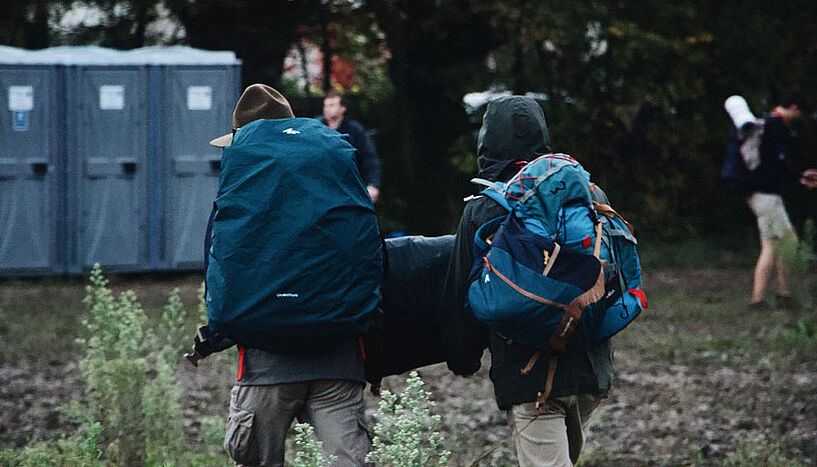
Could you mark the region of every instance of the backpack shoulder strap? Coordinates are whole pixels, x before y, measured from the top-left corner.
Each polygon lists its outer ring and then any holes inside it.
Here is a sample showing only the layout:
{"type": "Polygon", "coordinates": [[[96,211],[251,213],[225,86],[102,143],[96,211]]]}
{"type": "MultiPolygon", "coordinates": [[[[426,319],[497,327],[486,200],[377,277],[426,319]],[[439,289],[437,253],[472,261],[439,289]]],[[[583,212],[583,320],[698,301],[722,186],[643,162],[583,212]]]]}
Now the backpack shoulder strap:
{"type": "Polygon", "coordinates": [[[495,182],[490,181],[486,179],[478,178],[472,178],[471,181],[473,183],[484,186],[491,190],[501,193],[503,190],[501,185],[495,182]]]}
{"type": "Polygon", "coordinates": [[[493,189],[489,188],[482,191],[481,194],[486,196],[496,202],[506,210],[510,212],[512,209],[504,195],[501,191],[499,192],[493,190],[493,189]]]}
{"type": "Polygon", "coordinates": [[[498,203],[505,209],[510,212],[512,208],[505,197],[504,190],[504,184],[480,178],[472,178],[470,182],[487,187],[481,191],[479,195],[471,196],[465,199],[466,202],[477,197],[486,196],[498,203]]]}

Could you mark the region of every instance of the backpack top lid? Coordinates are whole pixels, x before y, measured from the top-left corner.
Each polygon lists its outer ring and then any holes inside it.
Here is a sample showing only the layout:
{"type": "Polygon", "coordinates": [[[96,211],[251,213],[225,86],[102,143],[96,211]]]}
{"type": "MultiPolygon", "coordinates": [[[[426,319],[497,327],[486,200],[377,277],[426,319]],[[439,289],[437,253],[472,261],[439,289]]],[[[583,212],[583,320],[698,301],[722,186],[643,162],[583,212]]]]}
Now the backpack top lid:
{"type": "MultiPolygon", "coordinates": [[[[517,211],[524,220],[528,218],[538,219],[547,236],[555,239],[558,228],[558,214],[564,206],[575,204],[592,206],[592,196],[589,185],[590,177],[578,161],[567,155],[559,153],[541,156],[527,164],[502,187],[502,192],[511,208],[516,207],[517,211]]],[[[530,227],[534,227],[525,222],[530,227]]]]}

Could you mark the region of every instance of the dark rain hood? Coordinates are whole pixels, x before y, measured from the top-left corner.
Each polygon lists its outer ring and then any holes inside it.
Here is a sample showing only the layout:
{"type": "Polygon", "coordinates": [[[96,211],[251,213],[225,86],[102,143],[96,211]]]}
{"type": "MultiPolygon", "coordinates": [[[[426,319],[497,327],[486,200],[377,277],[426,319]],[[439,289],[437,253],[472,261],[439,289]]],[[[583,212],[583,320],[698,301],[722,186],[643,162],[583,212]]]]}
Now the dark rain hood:
{"type": "Polygon", "coordinates": [[[505,96],[489,102],[479,134],[477,154],[480,178],[498,182],[508,166],[520,161],[529,161],[543,154],[551,153],[550,140],[543,110],[533,98],[521,96],[505,96]]]}

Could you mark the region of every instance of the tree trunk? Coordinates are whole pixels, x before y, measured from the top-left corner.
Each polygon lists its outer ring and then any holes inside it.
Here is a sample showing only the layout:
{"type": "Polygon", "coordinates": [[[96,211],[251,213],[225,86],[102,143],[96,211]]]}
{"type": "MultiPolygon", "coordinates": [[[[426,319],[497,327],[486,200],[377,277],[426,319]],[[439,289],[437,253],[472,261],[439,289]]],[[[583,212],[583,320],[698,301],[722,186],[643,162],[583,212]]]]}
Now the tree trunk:
{"type": "Polygon", "coordinates": [[[332,60],[333,53],[330,41],[330,33],[329,29],[330,19],[330,5],[327,1],[326,5],[322,5],[320,14],[321,22],[321,28],[322,42],[321,46],[323,63],[323,91],[325,95],[331,90],[332,60]]]}

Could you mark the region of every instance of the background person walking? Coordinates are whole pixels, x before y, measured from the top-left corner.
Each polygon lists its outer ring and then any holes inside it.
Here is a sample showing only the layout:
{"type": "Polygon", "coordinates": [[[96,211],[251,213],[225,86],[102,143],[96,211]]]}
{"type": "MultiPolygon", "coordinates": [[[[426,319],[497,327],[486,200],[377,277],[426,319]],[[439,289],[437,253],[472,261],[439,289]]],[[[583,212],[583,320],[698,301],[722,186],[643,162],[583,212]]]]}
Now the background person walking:
{"type": "Polygon", "coordinates": [[[347,103],[343,94],[336,89],[328,93],[324,99],[323,106],[323,114],[318,118],[321,122],[343,134],[348,134],[352,145],[358,150],[357,164],[370,196],[373,202],[379,198],[380,186],[380,163],[374,143],[364,128],[358,121],[346,118],[347,103]]]}
{"type": "Polygon", "coordinates": [[[803,172],[795,172],[790,169],[788,159],[791,136],[789,126],[792,121],[808,111],[808,102],[803,93],[797,89],[789,92],[773,110],[764,116],[758,149],[759,157],[759,165],[751,172],[750,189],[748,203],[757,220],[761,247],[754,271],[751,301],[748,307],[753,310],[765,310],[771,308],[764,296],[772,274],[776,272],[777,286],[776,304],[779,308],[792,309],[797,306],[792,297],[788,284],[786,268],[776,251],[781,241],[786,238],[797,238],[786,209],[782,196],[783,191],[787,186],[798,182],[810,189],[817,186],[817,180],[813,176],[816,170],[810,169],[803,172]]]}

